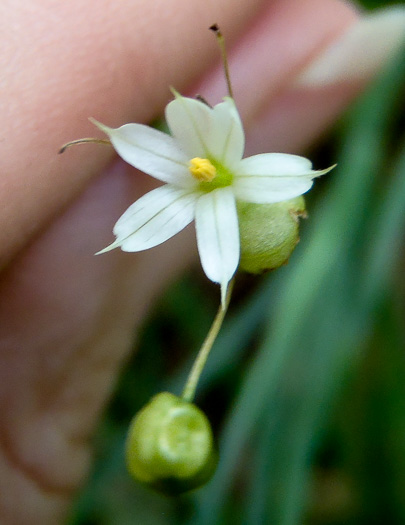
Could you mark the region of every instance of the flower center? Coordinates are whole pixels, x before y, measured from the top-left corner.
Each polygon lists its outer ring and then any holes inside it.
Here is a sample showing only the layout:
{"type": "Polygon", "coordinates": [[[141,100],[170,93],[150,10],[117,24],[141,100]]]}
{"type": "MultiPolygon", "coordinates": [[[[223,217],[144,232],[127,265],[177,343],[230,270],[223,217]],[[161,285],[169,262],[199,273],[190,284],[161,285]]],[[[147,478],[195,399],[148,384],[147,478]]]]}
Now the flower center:
{"type": "Polygon", "coordinates": [[[215,178],[217,174],[217,170],[213,164],[208,159],[196,157],[191,159],[189,165],[189,170],[196,179],[201,182],[211,182],[215,178]]]}
{"type": "Polygon", "coordinates": [[[189,172],[200,182],[199,186],[202,191],[207,192],[213,191],[213,190],[231,185],[233,180],[233,174],[224,166],[213,159],[201,158],[197,157],[190,160],[189,165],[189,172]]]}

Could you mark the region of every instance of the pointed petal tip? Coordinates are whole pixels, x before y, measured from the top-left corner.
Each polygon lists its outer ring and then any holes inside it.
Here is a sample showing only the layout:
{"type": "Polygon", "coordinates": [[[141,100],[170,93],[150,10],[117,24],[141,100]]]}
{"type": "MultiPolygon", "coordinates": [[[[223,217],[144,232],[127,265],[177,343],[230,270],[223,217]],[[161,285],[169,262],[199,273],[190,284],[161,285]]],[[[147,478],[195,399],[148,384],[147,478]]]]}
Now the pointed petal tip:
{"type": "Polygon", "coordinates": [[[91,117],[88,117],[88,120],[93,124],[98,127],[101,126],[103,126],[103,124],[93,117],[89,116],[91,117]]]}
{"type": "Polygon", "coordinates": [[[314,173],[316,173],[316,177],[324,175],[328,173],[336,167],[337,167],[337,163],[323,170],[319,170],[314,173]]]}
{"type": "Polygon", "coordinates": [[[94,125],[102,131],[108,135],[110,134],[111,128],[105,125],[94,118],[93,117],[89,117],[88,120],[94,125]]]}
{"type": "Polygon", "coordinates": [[[182,95],[172,86],[169,87],[169,88],[171,92],[175,98],[182,98],[182,95]]]}
{"type": "Polygon", "coordinates": [[[225,102],[231,102],[236,108],[236,104],[234,98],[229,95],[227,95],[222,98],[222,100],[225,102]]]}
{"type": "Polygon", "coordinates": [[[120,247],[120,243],[118,241],[114,241],[113,243],[101,250],[95,253],[94,255],[99,255],[111,251],[116,248],[120,247]]]}
{"type": "Polygon", "coordinates": [[[206,106],[208,105],[197,98],[199,97],[188,97],[184,96],[179,92],[172,86],[169,88],[175,99],[180,100],[180,99],[185,100],[190,100],[205,104],[203,105],[206,106]]]}

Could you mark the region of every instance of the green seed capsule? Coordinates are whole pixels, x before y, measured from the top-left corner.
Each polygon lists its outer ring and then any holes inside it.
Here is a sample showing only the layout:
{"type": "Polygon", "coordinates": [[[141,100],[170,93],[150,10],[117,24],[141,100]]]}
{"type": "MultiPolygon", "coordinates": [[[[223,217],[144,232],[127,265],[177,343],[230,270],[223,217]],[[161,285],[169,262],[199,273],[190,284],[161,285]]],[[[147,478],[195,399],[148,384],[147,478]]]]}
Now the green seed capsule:
{"type": "Polygon", "coordinates": [[[216,465],[216,455],[214,450],[212,430],[209,422],[204,413],[194,405],[168,392],[163,392],[153,397],[147,405],[134,417],[129,430],[126,449],[127,466],[131,474],[138,480],[166,494],[177,494],[195,488],[207,482],[214,472],[216,465]]]}
{"type": "Polygon", "coordinates": [[[241,247],[241,256],[239,268],[245,272],[256,274],[275,269],[286,263],[299,240],[299,217],[306,217],[304,198],[301,196],[293,199],[273,204],[258,204],[238,202],[238,213],[241,247]]]}

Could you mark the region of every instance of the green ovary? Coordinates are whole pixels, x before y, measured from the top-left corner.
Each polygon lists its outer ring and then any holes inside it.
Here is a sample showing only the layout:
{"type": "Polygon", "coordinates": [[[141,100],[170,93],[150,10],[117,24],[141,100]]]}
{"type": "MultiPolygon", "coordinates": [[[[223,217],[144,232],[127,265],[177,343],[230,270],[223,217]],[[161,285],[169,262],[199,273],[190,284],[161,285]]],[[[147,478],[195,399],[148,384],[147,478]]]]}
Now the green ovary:
{"type": "Polygon", "coordinates": [[[233,174],[226,168],[215,160],[211,159],[208,161],[215,167],[216,173],[215,177],[210,181],[201,181],[199,186],[203,191],[207,192],[212,191],[219,188],[226,187],[231,185],[233,180],[233,174]]]}

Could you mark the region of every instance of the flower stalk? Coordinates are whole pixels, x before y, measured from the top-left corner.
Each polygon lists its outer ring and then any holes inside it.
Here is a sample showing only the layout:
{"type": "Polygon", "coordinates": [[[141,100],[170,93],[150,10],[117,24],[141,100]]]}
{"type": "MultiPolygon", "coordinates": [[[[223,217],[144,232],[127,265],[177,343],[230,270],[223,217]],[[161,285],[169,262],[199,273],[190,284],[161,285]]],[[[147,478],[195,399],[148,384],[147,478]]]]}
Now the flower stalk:
{"type": "Polygon", "coordinates": [[[194,398],[199,379],[204,368],[210,352],[223,323],[231,298],[235,277],[229,283],[224,303],[220,305],[220,306],[209,331],[199,351],[196,359],[190,372],[181,396],[184,401],[192,402],[194,398]]]}

